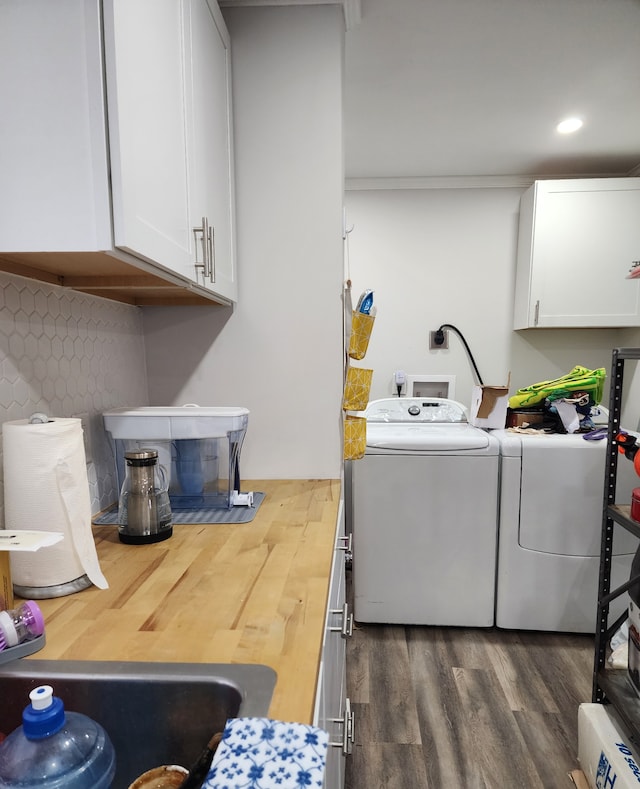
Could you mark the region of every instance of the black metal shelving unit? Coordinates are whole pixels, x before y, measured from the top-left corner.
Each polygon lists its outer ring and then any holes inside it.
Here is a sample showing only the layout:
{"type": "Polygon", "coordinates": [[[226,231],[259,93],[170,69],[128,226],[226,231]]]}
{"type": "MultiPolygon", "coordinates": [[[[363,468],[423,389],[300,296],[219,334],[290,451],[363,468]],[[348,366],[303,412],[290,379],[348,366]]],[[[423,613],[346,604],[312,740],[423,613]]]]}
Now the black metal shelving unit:
{"type": "Polygon", "coordinates": [[[640,524],[630,518],[630,504],[617,504],[615,500],[619,450],[614,438],[620,429],[624,367],[626,360],[640,360],[640,348],[615,348],[612,353],[612,360],[609,407],[610,411],[607,441],[600,568],[599,574],[598,613],[596,626],[592,700],[601,703],[610,703],[635,740],[640,743],[640,698],[631,685],[626,669],[606,669],[607,644],[626,618],[626,612],[609,625],[609,606],[612,601],[624,593],[640,580],[640,575],[611,590],[611,573],[614,531],[617,525],[640,539],[640,524]]]}

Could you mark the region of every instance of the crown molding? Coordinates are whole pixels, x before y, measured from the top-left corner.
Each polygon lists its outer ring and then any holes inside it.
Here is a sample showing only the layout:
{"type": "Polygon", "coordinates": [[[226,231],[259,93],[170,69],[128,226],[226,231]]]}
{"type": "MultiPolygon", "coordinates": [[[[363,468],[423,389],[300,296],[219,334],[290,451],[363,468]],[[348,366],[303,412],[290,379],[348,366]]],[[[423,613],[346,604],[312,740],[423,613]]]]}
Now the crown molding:
{"type": "Polygon", "coordinates": [[[445,189],[498,188],[528,187],[536,180],[535,176],[472,176],[428,177],[394,177],[372,178],[346,178],[345,185],[345,191],[374,190],[445,189]]]}
{"type": "Polygon", "coordinates": [[[473,176],[393,177],[371,178],[346,178],[345,183],[345,191],[385,190],[471,189],[476,188],[527,188],[537,180],[560,180],[565,179],[627,177],[619,173],[605,174],[599,173],[595,174],[565,175],[561,174],[547,175],[495,176],[473,176]]]}

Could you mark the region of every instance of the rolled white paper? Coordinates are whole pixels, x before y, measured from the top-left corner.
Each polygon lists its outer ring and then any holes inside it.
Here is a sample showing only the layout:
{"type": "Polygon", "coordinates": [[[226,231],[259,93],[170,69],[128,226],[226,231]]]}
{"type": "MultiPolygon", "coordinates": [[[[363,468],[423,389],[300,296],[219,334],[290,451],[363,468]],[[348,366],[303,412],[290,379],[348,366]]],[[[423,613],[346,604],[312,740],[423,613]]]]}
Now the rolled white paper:
{"type": "Polygon", "coordinates": [[[108,584],[100,568],[91,527],[91,504],[81,421],[73,418],[60,418],[41,424],[30,424],[28,420],[9,421],[2,425],[4,481],[5,529],[62,532],[65,537],[62,542],[29,554],[11,553],[11,568],[13,583],[17,586],[41,588],[68,583],[86,574],[93,584],[102,589],[108,588],[108,584]]]}

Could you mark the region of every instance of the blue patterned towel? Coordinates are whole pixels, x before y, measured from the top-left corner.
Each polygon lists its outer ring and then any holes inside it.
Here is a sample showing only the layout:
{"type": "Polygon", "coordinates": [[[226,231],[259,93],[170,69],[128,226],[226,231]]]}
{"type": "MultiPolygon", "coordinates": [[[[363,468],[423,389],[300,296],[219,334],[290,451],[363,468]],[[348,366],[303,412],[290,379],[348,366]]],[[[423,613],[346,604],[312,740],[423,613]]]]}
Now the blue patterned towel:
{"type": "Polygon", "coordinates": [[[328,745],[328,732],[306,724],[280,722],[264,718],[235,718],[227,721],[221,741],[202,789],[306,789],[310,787],[322,788],[328,745]]]}

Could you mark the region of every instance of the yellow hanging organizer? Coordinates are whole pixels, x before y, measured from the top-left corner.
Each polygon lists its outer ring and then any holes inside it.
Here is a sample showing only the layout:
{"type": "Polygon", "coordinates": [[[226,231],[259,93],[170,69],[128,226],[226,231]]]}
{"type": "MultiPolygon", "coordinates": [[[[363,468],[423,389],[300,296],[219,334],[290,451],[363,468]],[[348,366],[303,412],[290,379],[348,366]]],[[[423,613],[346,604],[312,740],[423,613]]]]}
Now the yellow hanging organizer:
{"type": "Polygon", "coordinates": [[[372,315],[351,311],[351,327],[349,337],[344,391],[342,408],[345,413],[344,418],[344,460],[356,460],[364,457],[366,446],[366,419],[348,412],[354,412],[364,411],[368,405],[373,370],[351,366],[350,359],[362,360],[366,354],[375,318],[372,315]]]}

